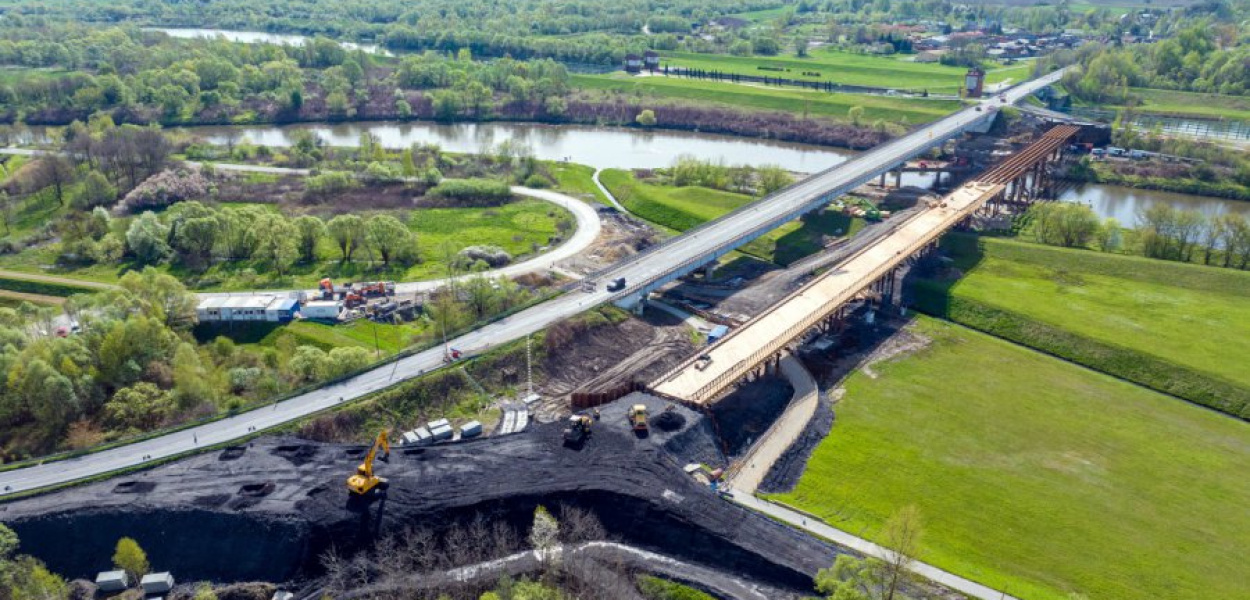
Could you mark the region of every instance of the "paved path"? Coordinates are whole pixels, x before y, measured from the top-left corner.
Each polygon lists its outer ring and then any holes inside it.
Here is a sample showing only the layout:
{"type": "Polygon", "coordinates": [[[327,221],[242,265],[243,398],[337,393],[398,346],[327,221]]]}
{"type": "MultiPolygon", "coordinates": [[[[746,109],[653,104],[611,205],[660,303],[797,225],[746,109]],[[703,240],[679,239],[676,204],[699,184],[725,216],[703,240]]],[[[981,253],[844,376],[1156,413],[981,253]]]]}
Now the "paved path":
{"type": "MultiPolygon", "coordinates": [[[[553,249],[522,262],[475,274],[462,276],[457,279],[480,276],[491,277],[514,277],[525,274],[550,270],[559,262],[579,254],[593,244],[601,232],[602,222],[596,210],[585,202],[558,192],[515,186],[511,190],[515,194],[546,201],[568,210],[576,219],[576,227],[572,237],[553,249]]],[[[217,170],[283,175],[308,176],[310,170],[243,164],[215,163],[211,166],[217,170]]],[[[115,287],[114,285],[68,278],[28,273],[0,271],[0,276],[61,283],[86,287],[105,289],[115,287]]],[[[397,283],[397,292],[404,293],[431,291],[447,284],[448,278],[397,283]]],[[[207,292],[198,294],[201,298],[261,293],[282,294],[306,290],[263,290],[265,291],[207,292]]],[[[42,155],[48,152],[39,150],[12,148],[0,148],[0,154],[28,155],[42,155]]],[[[188,165],[199,166],[203,163],[187,161],[188,165]]]]}
{"type": "Polygon", "coordinates": [[[624,207],[600,180],[600,175],[604,169],[598,169],[592,174],[592,179],[594,183],[600,191],[608,200],[611,204],[624,214],[630,214],[628,210],[624,207]]]}
{"type": "Polygon", "coordinates": [[[756,442],[746,456],[738,462],[727,479],[732,490],[753,495],[774,464],[800,436],[815,413],[819,403],[819,391],[815,380],[796,357],[788,355],[781,359],[780,370],[794,389],[792,399],[783,413],[769,428],[761,439],[756,442]]]}
{"type": "MultiPolygon", "coordinates": [[[[817,519],[738,490],[731,490],[730,494],[735,502],[789,524],[797,528],[821,537],[865,555],[884,559],[889,556],[890,551],[872,542],[837,529],[817,519]]],[[[1014,597],[925,563],[916,561],[912,564],[910,570],[914,573],[943,586],[980,600],[1019,600],[1014,597]]]]}
{"type": "Polygon", "coordinates": [[[33,273],[0,269],[0,278],[15,279],[48,283],[60,284],[77,287],[105,290],[118,288],[117,285],[86,280],[55,276],[37,273],[33,273]]]}

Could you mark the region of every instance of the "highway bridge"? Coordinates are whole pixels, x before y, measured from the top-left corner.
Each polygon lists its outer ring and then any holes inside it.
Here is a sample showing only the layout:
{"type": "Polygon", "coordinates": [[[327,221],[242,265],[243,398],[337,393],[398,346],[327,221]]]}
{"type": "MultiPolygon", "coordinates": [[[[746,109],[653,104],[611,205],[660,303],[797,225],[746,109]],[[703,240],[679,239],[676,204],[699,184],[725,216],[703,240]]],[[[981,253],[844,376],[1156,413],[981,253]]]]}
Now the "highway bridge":
{"type": "MultiPolygon", "coordinates": [[[[998,107],[1019,102],[1032,93],[1059,80],[1061,70],[1017,86],[899,138],[636,255],[594,275],[594,291],[570,293],[502,319],[450,341],[451,345],[470,357],[539,331],[553,323],[609,301],[628,308],[640,305],[651,291],[707,264],[783,224],[824,205],[851,190],[964,132],[985,130],[991,124],[998,107]],[[627,280],[625,289],[609,293],[601,283],[621,277],[627,280]]],[[[254,410],[114,448],[0,473],[0,494],[15,493],[72,482],[200,450],[206,446],[227,443],[316,413],[443,367],[444,352],[441,347],[419,352],[338,382],[254,410]]]]}
{"type": "Polygon", "coordinates": [[[942,234],[991,204],[1025,205],[1037,199],[1048,183],[1048,163],[1058,159],[1069,141],[1080,130],[1076,126],[1062,125],[1053,128],[1032,144],[948,195],[939,202],[934,202],[893,226],[889,234],[854,254],[740,327],[705,351],[685,361],[649,385],[649,389],[658,395],[698,406],[713,402],[754,371],[774,365],[783,354],[791,351],[795,342],[870,288],[892,289],[893,276],[906,260],[933,246],[942,234]]]}

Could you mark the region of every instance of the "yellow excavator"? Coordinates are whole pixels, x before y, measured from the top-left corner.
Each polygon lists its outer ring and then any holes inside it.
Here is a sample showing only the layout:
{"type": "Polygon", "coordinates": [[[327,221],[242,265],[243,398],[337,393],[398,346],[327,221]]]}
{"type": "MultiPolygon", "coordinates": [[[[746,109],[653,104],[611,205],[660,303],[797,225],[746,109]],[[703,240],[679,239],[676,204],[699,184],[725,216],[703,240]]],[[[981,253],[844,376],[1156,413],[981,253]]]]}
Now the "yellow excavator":
{"type": "Polygon", "coordinates": [[[347,486],[351,494],[361,496],[367,495],[380,487],[385,488],[387,480],[374,474],[374,462],[379,450],[381,450],[383,460],[389,456],[390,448],[387,430],[383,430],[379,434],[364,460],[358,467],[356,473],[347,479],[347,486]]]}

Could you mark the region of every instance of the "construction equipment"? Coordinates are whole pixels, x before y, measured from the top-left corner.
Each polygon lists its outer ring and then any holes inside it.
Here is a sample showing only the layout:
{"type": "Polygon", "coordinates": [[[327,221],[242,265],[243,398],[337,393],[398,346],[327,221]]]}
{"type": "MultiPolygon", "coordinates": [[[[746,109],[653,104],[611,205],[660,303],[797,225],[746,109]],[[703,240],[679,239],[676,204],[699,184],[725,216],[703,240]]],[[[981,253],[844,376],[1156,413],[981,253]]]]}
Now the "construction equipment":
{"type": "Polygon", "coordinates": [[[386,479],[374,475],[374,462],[380,448],[382,452],[380,459],[384,460],[389,456],[390,448],[387,430],[382,430],[377,437],[362,463],[358,467],[356,473],[347,479],[347,486],[351,494],[359,496],[365,496],[377,489],[384,489],[387,483],[386,479]]]}
{"type": "Polygon", "coordinates": [[[563,437],[566,444],[580,444],[584,442],[591,436],[592,418],[588,416],[575,414],[569,418],[568,427],[563,430],[563,437]]]}
{"type": "Polygon", "coordinates": [[[385,296],[390,296],[395,294],[395,283],[392,281],[383,281],[379,282],[364,282],[359,284],[358,293],[364,297],[385,296]]]}
{"type": "Polygon", "coordinates": [[[634,431],[638,433],[644,433],[648,431],[648,418],[647,407],[643,404],[635,404],[629,409],[628,418],[634,431]]]}

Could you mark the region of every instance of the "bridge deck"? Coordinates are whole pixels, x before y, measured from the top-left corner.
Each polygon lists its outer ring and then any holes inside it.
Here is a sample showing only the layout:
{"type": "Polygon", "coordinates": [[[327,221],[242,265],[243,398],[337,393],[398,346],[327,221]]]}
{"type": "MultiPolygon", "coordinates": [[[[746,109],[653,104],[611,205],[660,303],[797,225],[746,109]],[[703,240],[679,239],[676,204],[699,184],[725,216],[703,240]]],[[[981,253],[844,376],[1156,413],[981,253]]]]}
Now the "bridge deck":
{"type": "Polygon", "coordinates": [[[989,199],[1003,190],[1003,185],[974,182],[963,186],[937,204],[926,209],[900,224],[893,233],[849,258],[733,332],[702,355],[711,358],[709,363],[696,357],[686,361],[649,386],[655,393],[699,405],[713,401],[731,384],[747,374],[765,359],[780,350],[837,308],[851,300],[868,286],[980,207],[989,199]]]}

